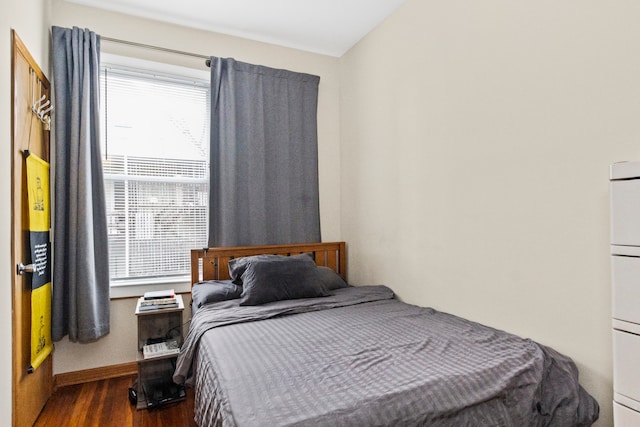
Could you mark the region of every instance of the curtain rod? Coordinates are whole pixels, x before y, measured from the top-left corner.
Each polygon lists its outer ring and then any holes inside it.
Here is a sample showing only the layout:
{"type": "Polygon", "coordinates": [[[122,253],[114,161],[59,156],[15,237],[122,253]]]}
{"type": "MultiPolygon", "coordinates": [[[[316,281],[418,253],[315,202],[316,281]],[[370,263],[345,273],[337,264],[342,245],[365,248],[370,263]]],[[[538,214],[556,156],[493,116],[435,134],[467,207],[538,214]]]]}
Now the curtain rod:
{"type": "Polygon", "coordinates": [[[205,64],[210,67],[210,56],[203,55],[162,47],[140,43],[122,40],[103,36],[100,36],[100,39],[106,41],[125,45],[160,51],[182,55],[205,59],[205,64]]]}

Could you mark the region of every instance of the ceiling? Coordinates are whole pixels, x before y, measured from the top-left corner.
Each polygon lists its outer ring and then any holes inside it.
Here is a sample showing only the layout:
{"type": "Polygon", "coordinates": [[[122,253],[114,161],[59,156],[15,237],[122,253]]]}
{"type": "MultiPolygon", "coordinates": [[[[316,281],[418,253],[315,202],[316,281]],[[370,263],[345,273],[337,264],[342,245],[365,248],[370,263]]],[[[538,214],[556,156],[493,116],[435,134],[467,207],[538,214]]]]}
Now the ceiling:
{"type": "Polygon", "coordinates": [[[107,10],[240,37],[337,57],[341,56],[407,0],[178,0],[66,0],[71,2],[107,10]]]}

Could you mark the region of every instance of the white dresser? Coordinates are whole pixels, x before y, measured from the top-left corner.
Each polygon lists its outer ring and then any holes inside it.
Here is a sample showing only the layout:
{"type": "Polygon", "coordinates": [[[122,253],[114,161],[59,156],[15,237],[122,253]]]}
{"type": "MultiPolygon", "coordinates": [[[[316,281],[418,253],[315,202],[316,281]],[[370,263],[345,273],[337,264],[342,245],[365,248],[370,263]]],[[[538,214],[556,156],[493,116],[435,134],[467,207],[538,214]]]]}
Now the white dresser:
{"type": "Polygon", "coordinates": [[[611,221],[611,259],[612,281],[612,317],[613,337],[614,421],[616,427],[640,426],[640,162],[622,162],[613,164],[610,171],[611,221]]]}

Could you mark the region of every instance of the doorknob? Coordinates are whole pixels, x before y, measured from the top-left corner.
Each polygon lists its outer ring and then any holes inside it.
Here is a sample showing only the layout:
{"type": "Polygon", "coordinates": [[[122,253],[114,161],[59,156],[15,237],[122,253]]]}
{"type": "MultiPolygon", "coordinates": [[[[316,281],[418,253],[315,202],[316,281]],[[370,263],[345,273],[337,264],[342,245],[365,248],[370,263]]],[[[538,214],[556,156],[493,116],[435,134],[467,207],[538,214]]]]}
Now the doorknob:
{"type": "Polygon", "coordinates": [[[24,265],[23,263],[19,263],[17,266],[17,274],[19,275],[23,275],[26,273],[32,273],[36,270],[34,264],[32,264],[24,265]]]}

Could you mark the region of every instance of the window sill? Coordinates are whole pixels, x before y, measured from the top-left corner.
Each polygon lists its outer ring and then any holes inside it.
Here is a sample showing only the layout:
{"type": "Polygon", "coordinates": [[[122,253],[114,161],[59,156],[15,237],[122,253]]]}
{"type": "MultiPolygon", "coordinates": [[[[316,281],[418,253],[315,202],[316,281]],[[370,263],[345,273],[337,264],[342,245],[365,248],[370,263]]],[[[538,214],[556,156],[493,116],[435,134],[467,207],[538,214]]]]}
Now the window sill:
{"type": "Polygon", "coordinates": [[[176,293],[188,293],[191,289],[190,276],[181,276],[179,277],[141,278],[139,279],[122,281],[112,281],[110,288],[110,299],[130,298],[142,296],[145,292],[169,289],[174,289],[176,293]]]}

